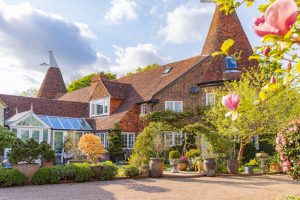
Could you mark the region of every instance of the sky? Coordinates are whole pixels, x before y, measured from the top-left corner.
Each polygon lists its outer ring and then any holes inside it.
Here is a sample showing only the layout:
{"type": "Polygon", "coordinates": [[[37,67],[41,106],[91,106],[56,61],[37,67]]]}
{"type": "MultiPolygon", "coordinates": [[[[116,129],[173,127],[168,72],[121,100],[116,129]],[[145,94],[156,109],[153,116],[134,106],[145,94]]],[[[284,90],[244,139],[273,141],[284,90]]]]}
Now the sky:
{"type": "MultiPolygon", "coordinates": [[[[194,56],[200,53],[208,31],[216,5],[212,3],[202,3],[198,0],[89,0],[82,1],[66,0],[0,0],[0,93],[17,95],[29,88],[39,88],[47,70],[47,66],[41,66],[40,63],[49,63],[48,51],[53,51],[57,62],[61,69],[66,82],[78,77],[94,72],[107,71],[117,74],[121,76],[139,67],[154,63],[163,64],[194,56]]],[[[252,46],[260,45],[260,39],[254,33],[252,29],[252,18],[259,16],[256,5],[247,9],[243,7],[239,8],[237,12],[245,31],[252,46]]]]}

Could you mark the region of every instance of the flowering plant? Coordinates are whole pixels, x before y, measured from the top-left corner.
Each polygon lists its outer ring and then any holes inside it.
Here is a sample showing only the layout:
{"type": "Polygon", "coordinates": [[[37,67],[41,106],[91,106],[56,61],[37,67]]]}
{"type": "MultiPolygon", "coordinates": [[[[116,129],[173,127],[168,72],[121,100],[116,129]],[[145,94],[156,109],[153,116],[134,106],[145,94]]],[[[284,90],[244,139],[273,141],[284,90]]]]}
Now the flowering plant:
{"type": "Polygon", "coordinates": [[[181,155],[179,162],[182,163],[188,163],[188,159],[184,154],[182,157],[181,155]]]}
{"type": "Polygon", "coordinates": [[[300,120],[297,120],[290,123],[288,127],[280,131],[280,132],[277,137],[276,142],[276,149],[278,152],[281,162],[283,169],[283,171],[288,173],[292,179],[296,180],[300,180],[300,120]]]}

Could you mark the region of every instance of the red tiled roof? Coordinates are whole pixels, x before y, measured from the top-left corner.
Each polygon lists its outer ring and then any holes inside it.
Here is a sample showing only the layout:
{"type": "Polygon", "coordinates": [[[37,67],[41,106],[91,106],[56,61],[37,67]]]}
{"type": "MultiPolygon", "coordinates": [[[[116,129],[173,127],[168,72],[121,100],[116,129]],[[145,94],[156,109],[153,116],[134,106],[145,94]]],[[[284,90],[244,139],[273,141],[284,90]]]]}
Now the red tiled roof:
{"type": "Polygon", "coordinates": [[[86,103],[90,101],[91,96],[93,93],[92,85],[88,87],[83,88],[67,93],[61,97],[60,96],[59,100],[66,101],[84,102],[86,103]]]}
{"type": "Polygon", "coordinates": [[[31,109],[31,104],[33,107],[33,112],[38,115],[59,116],[65,117],[69,117],[88,118],[89,116],[89,103],[74,102],[57,100],[45,99],[34,98],[18,96],[0,94],[0,100],[4,102],[7,106],[9,110],[5,114],[5,120],[16,114],[16,108],[20,112],[27,111],[31,109]]]}

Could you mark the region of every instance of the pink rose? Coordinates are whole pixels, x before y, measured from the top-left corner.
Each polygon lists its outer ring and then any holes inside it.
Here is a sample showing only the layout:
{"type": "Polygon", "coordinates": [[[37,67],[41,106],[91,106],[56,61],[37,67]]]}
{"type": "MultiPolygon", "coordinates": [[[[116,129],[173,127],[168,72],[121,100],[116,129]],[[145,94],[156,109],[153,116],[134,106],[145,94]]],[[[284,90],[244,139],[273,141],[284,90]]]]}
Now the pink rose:
{"type": "Polygon", "coordinates": [[[239,104],[240,99],[239,95],[237,95],[233,93],[233,94],[228,95],[223,97],[222,100],[222,104],[226,107],[232,111],[236,111],[239,104]]]}
{"type": "Polygon", "coordinates": [[[254,24],[253,26],[254,30],[258,36],[262,37],[269,34],[274,34],[278,35],[283,36],[289,31],[295,22],[297,17],[297,6],[294,0],[277,0],[269,6],[266,11],[264,15],[258,18],[254,19],[254,24]]]}

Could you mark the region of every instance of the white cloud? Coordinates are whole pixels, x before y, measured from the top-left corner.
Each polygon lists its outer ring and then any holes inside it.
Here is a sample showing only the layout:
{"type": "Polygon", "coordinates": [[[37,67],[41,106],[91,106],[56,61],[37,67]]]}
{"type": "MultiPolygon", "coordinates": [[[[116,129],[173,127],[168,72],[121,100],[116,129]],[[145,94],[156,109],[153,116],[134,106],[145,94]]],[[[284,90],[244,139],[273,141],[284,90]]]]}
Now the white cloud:
{"type": "Polygon", "coordinates": [[[157,47],[152,44],[148,43],[149,44],[139,44],[135,46],[124,48],[115,45],[112,47],[116,50],[114,52],[116,56],[116,60],[115,61],[118,66],[119,67],[111,67],[110,70],[119,74],[120,74],[133,71],[138,67],[142,67],[147,65],[156,63],[160,64],[165,63],[168,59],[161,55],[157,47]]]}
{"type": "Polygon", "coordinates": [[[213,12],[215,7],[213,6],[207,6],[203,7],[203,5],[198,6],[186,4],[178,7],[172,11],[167,14],[167,18],[166,25],[160,29],[158,34],[163,37],[166,42],[174,43],[179,44],[186,42],[193,42],[196,40],[200,40],[206,33],[207,28],[211,21],[213,12]]]}
{"type": "Polygon", "coordinates": [[[109,22],[113,24],[119,24],[123,21],[132,21],[138,18],[137,11],[137,4],[135,0],[112,0],[111,2],[111,6],[107,13],[105,14],[104,19],[109,22]]]}
{"type": "Polygon", "coordinates": [[[13,93],[20,92],[30,87],[39,87],[46,72],[47,68],[38,65],[43,62],[49,62],[48,55],[48,50],[53,50],[58,63],[61,68],[64,75],[68,77],[71,73],[80,71],[83,68],[93,68],[93,64],[98,62],[98,53],[92,48],[91,41],[97,38],[93,31],[85,24],[79,22],[75,23],[71,22],[65,18],[56,14],[47,13],[33,7],[29,3],[13,4],[8,4],[0,0],[0,40],[1,44],[0,49],[0,93],[13,93]]]}

